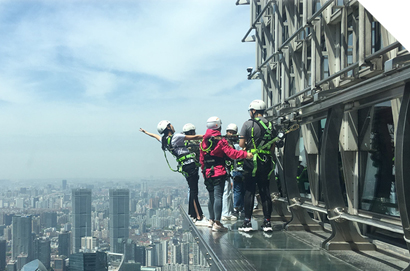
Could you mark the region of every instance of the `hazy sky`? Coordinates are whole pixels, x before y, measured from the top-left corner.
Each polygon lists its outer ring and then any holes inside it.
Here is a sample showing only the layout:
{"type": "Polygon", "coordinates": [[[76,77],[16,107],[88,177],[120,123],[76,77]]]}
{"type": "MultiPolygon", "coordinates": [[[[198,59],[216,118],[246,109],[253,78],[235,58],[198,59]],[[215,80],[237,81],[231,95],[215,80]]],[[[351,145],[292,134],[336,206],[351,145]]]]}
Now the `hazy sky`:
{"type": "Polygon", "coordinates": [[[133,178],[177,175],[169,170],[158,142],[139,132],[140,126],[155,133],[158,122],[163,119],[171,120],[179,133],[186,122],[195,123],[198,133],[205,133],[206,119],[214,115],[221,117],[224,126],[231,122],[242,124],[247,118],[247,106],[251,100],[260,98],[260,80],[247,81],[246,68],[255,64],[255,43],[240,43],[250,24],[249,6],[236,6],[234,1],[171,1],[143,0],[117,1],[0,1],[0,179],[43,178],[133,178]]]}
{"type": "Polygon", "coordinates": [[[60,179],[89,178],[115,178],[180,177],[170,171],[166,163],[159,143],[138,131],[140,127],[156,133],[156,126],[161,119],[169,119],[180,133],[185,123],[191,122],[197,126],[197,133],[204,133],[207,118],[216,115],[222,119],[223,129],[232,121],[240,126],[248,117],[247,108],[251,100],[261,98],[260,80],[247,81],[246,68],[255,64],[255,43],[240,43],[250,24],[249,6],[235,6],[235,0],[222,0],[200,1],[188,0],[70,1],[0,0],[0,178],[8,180],[50,178],[60,179]]]}

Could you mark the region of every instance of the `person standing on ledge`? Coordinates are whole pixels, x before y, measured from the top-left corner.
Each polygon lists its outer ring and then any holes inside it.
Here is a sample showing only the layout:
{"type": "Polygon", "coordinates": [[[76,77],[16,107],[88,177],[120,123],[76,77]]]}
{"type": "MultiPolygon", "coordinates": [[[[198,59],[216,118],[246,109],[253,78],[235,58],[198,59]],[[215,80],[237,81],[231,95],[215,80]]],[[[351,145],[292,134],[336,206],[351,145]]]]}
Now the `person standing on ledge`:
{"type": "Polygon", "coordinates": [[[188,149],[185,145],[185,140],[201,140],[203,136],[201,135],[195,135],[175,134],[175,130],[172,124],[167,120],[161,120],[157,126],[157,130],[162,136],[152,133],[140,128],[140,131],[156,139],[162,143],[162,149],[163,151],[167,150],[174,155],[178,163],[178,171],[183,174],[187,181],[189,188],[189,201],[188,214],[193,220],[196,226],[206,226],[209,224],[203,214],[198,198],[198,182],[199,178],[198,169],[194,159],[195,155],[194,153],[190,153],[188,149]]]}
{"type": "Polygon", "coordinates": [[[207,130],[200,145],[200,162],[205,181],[205,185],[209,193],[209,201],[208,205],[209,215],[209,227],[212,227],[212,231],[219,232],[223,232],[229,230],[220,223],[222,213],[222,199],[225,183],[228,178],[227,172],[225,168],[225,157],[227,156],[232,159],[246,158],[251,159],[254,154],[231,148],[225,138],[221,136],[221,129],[222,121],[217,117],[212,117],[207,120],[207,130]]]}
{"type": "Polygon", "coordinates": [[[255,100],[250,103],[248,110],[251,118],[243,124],[240,134],[239,146],[254,154],[253,161],[244,160],[244,186],[245,190],[244,203],[245,218],[242,226],[237,229],[240,231],[248,232],[253,230],[251,220],[253,209],[256,185],[258,185],[259,192],[262,204],[264,219],[262,226],[262,230],[266,232],[273,231],[270,223],[272,208],[272,203],[269,188],[269,177],[273,170],[273,153],[275,144],[268,148],[263,146],[276,137],[277,132],[272,125],[263,115],[266,109],[266,105],[264,101],[260,100],[255,100]]]}

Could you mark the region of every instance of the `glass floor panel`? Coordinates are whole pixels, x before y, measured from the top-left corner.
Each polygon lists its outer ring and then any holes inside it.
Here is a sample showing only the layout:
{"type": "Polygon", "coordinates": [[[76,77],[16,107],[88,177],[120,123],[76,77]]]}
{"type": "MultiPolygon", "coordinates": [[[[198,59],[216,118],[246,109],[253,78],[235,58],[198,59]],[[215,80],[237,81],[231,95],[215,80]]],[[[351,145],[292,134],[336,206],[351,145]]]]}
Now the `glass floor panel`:
{"type": "Polygon", "coordinates": [[[282,230],[283,222],[272,222],[274,232],[266,233],[259,229],[263,218],[257,217],[251,221],[254,231],[247,233],[238,231],[238,227],[242,225],[243,220],[233,221],[221,221],[230,230],[226,232],[213,232],[209,227],[197,227],[190,221],[193,234],[198,236],[198,243],[203,243],[208,250],[207,257],[213,261],[214,265],[210,265],[210,270],[261,270],[312,271],[325,270],[338,271],[342,270],[365,271],[403,270],[404,267],[408,266],[408,262],[395,259],[376,251],[357,252],[351,251],[327,251],[321,248],[321,244],[328,236],[319,232],[291,231],[289,232],[282,230]]]}
{"type": "Polygon", "coordinates": [[[281,270],[292,271],[304,271],[333,270],[331,271],[360,270],[353,266],[342,261],[324,252],[316,250],[288,250],[273,251],[254,251],[246,250],[241,252],[255,267],[258,270],[270,270],[277,271],[281,270]]]}

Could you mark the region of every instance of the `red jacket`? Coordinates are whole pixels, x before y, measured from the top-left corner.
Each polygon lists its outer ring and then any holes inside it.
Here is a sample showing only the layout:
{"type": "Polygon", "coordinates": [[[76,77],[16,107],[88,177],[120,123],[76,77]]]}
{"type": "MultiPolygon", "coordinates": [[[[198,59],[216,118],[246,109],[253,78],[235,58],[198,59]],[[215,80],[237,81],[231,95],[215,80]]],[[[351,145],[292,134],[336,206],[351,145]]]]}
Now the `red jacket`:
{"type": "MultiPolygon", "coordinates": [[[[222,158],[227,156],[232,159],[239,159],[247,157],[247,152],[242,150],[236,150],[229,146],[227,140],[224,138],[220,139],[217,144],[211,151],[210,154],[211,156],[222,157],[222,158]]],[[[200,155],[200,160],[202,171],[204,170],[204,157],[205,153],[202,149],[206,150],[209,146],[209,142],[208,139],[212,137],[221,136],[220,131],[216,130],[208,129],[203,137],[203,141],[201,142],[200,155]]],[[[221,165],[215,165],[214,168],[214,174],[210,175],[210,169],[206,169],[205,176],[203,177],[217,177],[221,176],[226,175],[226,171],[225,166],[221,165]]]]}

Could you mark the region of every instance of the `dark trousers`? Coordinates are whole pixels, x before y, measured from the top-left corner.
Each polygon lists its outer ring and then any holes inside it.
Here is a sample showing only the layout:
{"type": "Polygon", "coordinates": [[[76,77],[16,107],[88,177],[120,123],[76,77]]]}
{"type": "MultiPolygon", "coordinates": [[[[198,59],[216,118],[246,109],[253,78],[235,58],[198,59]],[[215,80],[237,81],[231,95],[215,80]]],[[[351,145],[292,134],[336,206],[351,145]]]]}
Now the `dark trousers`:
{"type": "Polygon", "coordinates": [[[186,178],[189,188],[189,198],[188,215],[193,218],[202,217],[203,213],[199,203],[198,196],[198,179],[199,181],[198,167],[194,164],[196,163],[192,163],[187,165],[183,165],[182,169],[186,174],[186,178]],[[195,208],[196,205],[196,210],[195,208]]]}
{"type": "Polygon", "coordinates": [[[258,166],[258,170],[256,172],[255,177],[252,177],[252,170],[247,170],[244,176],[244,183],[245,193],[244,200],[245,218],[251,219],[252,214],[254,205],[254,201],[256,185],[258,185],[259,194],[261,198],[262,205],[264,217],[266,219],[270,219],[272,211],[272,204],[269,187],[269,180],[268,176],[271,169],[270,165],[263,166],[258,166]]]}

